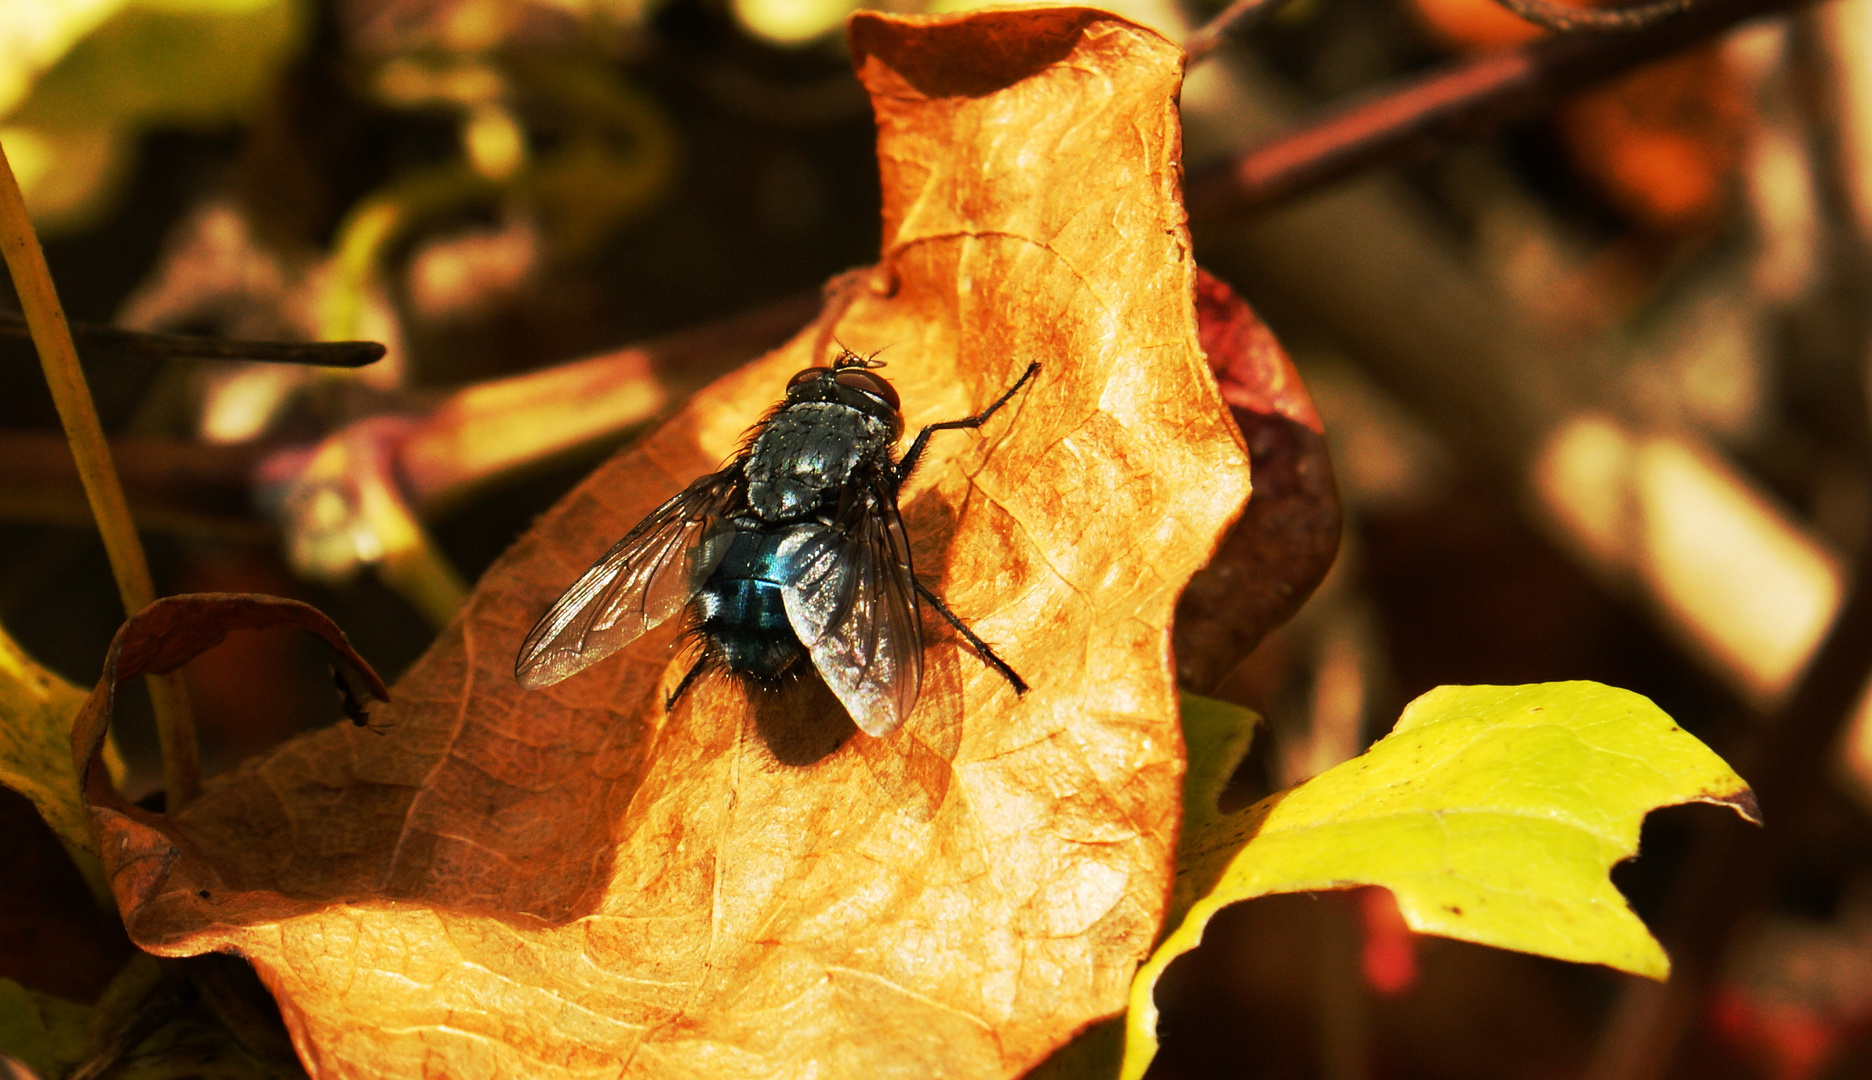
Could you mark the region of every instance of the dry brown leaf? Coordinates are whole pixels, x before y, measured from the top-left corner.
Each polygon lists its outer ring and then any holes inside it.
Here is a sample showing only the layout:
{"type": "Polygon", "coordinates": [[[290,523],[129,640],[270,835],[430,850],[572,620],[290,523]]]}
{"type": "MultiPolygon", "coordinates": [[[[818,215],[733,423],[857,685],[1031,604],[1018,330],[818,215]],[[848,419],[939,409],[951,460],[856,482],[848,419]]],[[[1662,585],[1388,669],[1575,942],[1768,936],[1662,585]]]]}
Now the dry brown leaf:
{"type": "MultiPolygon", "coordinates": [[[[704,391],[667,426],[596,471],[488,572],[467,606],[372,721],[311,734],[227,776],[172,819],[134,811],[94,774],[87,792],[132,938],[167,955],[233,949],[251,958],[276,997],[314,1076],[1013,1076],[1094,1019],[1117,1012],[1165,909],[1183,766],[1168,634],[1173,602],[1247,497],[1249,463],[1196,339],[1195,280],[1178,192],[1180,52],[1156,35],[1103,12],[1048,7],[947,17],[855,16],[852,49],[877,107],[886,209],[882,265],[841,278],[828,311],[795,341],[704,391]],[[858,734],[825,695],[788,709],[721,679],[704,680],[667,716],[660,703],[681,674],[670,625],[547,691],[522,692],[511,675],[519,639],[557,594],[647,511],[722,460],[800,366],[829,360],[834,339],[861,352],[882,349],[912,426],[974,412],[1037,359],[1041,375],[981,432],[940,434],[902,500],[920,574],[1033,684],[1022,699],[929,614],[925,690],[907,726],[881,741],[858,734]]],[[[130,622],[79,735],[101,731],[112,682],[181,658],[183,633],[130,622]]]]}

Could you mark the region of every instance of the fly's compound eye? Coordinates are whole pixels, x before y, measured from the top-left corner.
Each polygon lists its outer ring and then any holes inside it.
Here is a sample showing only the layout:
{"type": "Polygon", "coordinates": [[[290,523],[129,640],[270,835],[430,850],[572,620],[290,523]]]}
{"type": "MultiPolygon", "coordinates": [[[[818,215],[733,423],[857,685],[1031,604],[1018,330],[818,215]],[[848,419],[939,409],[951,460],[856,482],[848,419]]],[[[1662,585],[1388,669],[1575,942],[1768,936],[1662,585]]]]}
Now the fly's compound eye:
{"type": "Polygon", "coordinates": [[[786,388],[788,392],[806,384],[823,378],[832,373],[830,369],[819,367],[811,367],[802,370],[795,374],[789,381],[786,388]]]}
{"type": "Polygon", "coordinates": [[[867,393],[883,401],[893,410],[900,410],[900,399],[894,388],[885,380],[865,370],[853,368],[836,372],[834,377],[840,385],[867,393]]]}

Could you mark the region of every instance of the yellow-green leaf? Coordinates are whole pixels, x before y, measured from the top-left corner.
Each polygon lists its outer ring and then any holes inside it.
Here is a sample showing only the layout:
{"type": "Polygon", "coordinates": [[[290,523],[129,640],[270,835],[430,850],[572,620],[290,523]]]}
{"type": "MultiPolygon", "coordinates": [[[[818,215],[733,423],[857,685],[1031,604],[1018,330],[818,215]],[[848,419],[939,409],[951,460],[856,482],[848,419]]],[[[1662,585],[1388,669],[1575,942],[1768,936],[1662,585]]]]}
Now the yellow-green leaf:
{"type": "Polygon", "coordinates": [[[1731,768],[1645,697],[1588,681],[1513,687],[1441,687],[1410,703],[1391,734],[1365,754],[1250,809],[1211,835],[1207,858],[1225,854],[1231,833],[1242,841],[1215,882],[1140,970],[1132,990],[1123,1078],[1140,1078],[1156,1050],[1154,985],[1169,961],[1198,944],[1207,921],[1224,905],[1264,895],[1374,885],[1392,890],[1411,929],[1573,961],[1600,964],[1659,979],[1668,975],[1668,958],[1609,880],[1610,867],[1635,853],[1644,814],[1654,808],[1696,801],[1725,804],[1756,821],[1753,795],[1731,768]]]}
{"type": "MultiPolygon", "coordinates": [[[[1221,860],[1191,861],[1191,852],[1210,850],[1214,837],[1230,823],[1221,812],[1217,802],[1246,753],[1259,718],[1254,712],[1237,705],[1184,692],[1179,695],[1179,712],[1187,762],[1182,787],[1183,814],[1180,828],[1171,908],[1163,925],[1174,926],[1196,897],[1207,891],[1216,878],[1209,864],[1219,869],[1221,860]]],[[[1094,1023],[1026,1075],[1025,1080],[1104,1080],[1117,1075],[1125,1045],[1124,1018],[1119,1016],[1094,1023]]]]}
{"type": "Polygon", "coordinates": [[[92,1008],[28,990],[9,979],[0,978],[0,1052],[20,1061],[42,1077],[59,1077],[87,1056],[88,1028],[95,1012],[92,1008]]]}
{"type": "Polygon", "coordinates": [[[70,749],[70,725],[87,693],[34,662],[4,631],[0,629],[0,783],[26,796],[67,846],[90,851],[91,839],[70,749]]]}
{"type": "MultiPolygon", "coordinates": [[[[87,694],[35,662],[0,628],[0,784],[27,797],[64,844],[100,899],[109,897],[95,853],[73,763],[70,741],[72,722],[87,694]]],[[[113,746],[106,744],[104,759],[114,779],[121,781],[123,768],[113,746]]]]}
{"type": "Polygon", "coordinates": [[[1180,697],[1180,716],[1187,761],[1183,790],[1183,814],[1180,827],[1171,906],[1163,925],[1174,928],[1197,898],[1208,893],[1214,886],[1230,855],[1240,847],[1238,815],[1223,815],[1217,802],[1247,751],[1259,718],[1254,712],[1232,704],[1184,692],[1180,697]]]}

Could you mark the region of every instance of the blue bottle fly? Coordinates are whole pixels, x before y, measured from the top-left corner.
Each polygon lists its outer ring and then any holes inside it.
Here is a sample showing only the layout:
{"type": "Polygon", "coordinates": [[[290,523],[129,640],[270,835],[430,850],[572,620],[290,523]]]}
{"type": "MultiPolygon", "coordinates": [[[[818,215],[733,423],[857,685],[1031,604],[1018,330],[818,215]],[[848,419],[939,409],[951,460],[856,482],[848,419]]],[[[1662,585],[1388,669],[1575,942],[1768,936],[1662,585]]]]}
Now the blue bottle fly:
{"type": "Polygon", "coordinates": [[[698,676],[715,669],[768,686],[813,669],[864,732],[881,737],[901,725],[916,705],[923,669],[919,599],[928,601],[1019,694],[1027,689],[1021,677],[916,578],[897,498],[934,431],[980,427],[1037,373],[1037,363],[978,415],[926,426],[899,460],[890,455],[904,429],[899,396],[875,369],[883,364],[845,352],[828,367],[808,367],[791,378],[783,401],[750,431],[742,449],[722,470],[699,479],[651,513],[557,599],[524,640],[516,657],[515,678],[528,689],[552,685],[607,657],[679,612],[685,613],[687,635],[700,644],[701,656],[668,699],[671,708],[698,676]]]}

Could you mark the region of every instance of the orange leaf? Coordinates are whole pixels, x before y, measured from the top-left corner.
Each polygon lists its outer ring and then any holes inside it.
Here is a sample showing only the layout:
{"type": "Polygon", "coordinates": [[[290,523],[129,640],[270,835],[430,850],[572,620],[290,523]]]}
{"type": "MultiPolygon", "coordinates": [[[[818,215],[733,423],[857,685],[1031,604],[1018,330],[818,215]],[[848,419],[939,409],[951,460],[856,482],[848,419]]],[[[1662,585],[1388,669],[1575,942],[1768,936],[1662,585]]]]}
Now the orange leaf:
{"type": "MultiPolygon", "coordinates": [[[[1016,1076],[1093,1019],[1117,1012],[1164,913],[1183,767],[1168,629],[1174,599],[1244,503],[1249,464],[1197,342],[1193,267],[1178,193],[1180,52],[1156,35],[1099,11],[1051,8],[933,18],[856,15],[852,48],[877,109],[885,198],[884,262],[836,281],[828,310],[793,342],[700,393],[671,423],[596,471],[507,552],[367,729],[342,726],[305,737],[212,783],[202,798],[171,817],[135,812],[93,774],[88,792],[111,878],[135,941],[165,955],[234,949],[251,959],[276,997],[313,1076],[1016,1076]],[[862,353],[882,349],[911,427],[976,411],[1037,359],[1041,374],[979,433],[940,433],[902,499],[919,573],[1033,685],[1022,698],[927,613],[924,693],[906,727],[881,740],[858,734],[827,696],[758,696],[723,678],[704,679],[668,714],[661,704],[681,673],[669,624],[567,682],[529,693],[511,675],[519,640],[556,595],[650,509],[723,460],[798,368],[830,359],[834,339],[862,353]]],[[[112,685],[181,635],[143,615],[127,625],[79,732],[81,753],[102,728],[112,685]]],[[[212,622],[217,600],[187,602],[212,622]]]]}

